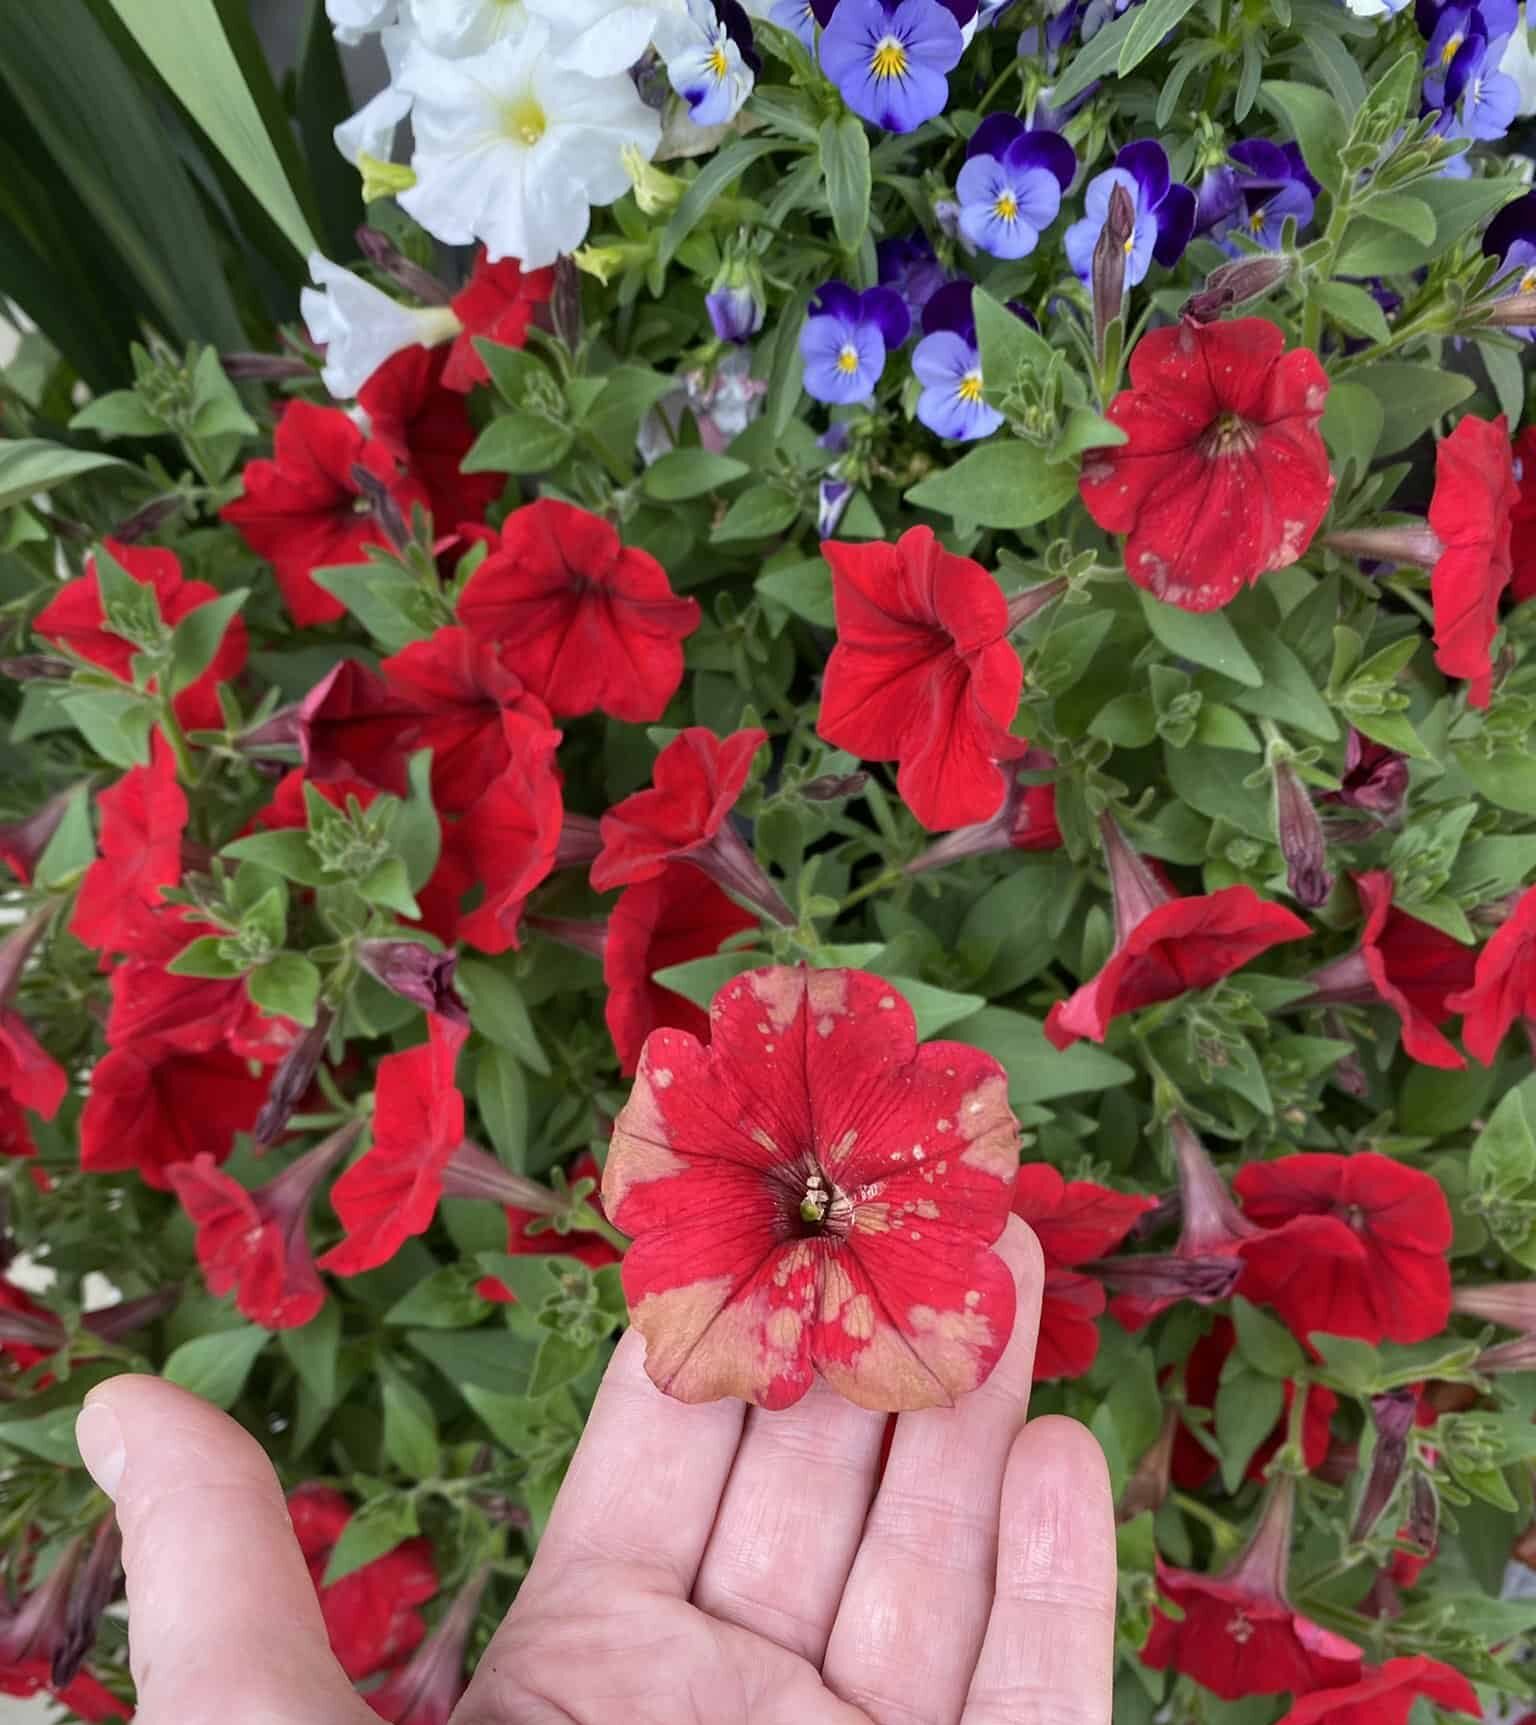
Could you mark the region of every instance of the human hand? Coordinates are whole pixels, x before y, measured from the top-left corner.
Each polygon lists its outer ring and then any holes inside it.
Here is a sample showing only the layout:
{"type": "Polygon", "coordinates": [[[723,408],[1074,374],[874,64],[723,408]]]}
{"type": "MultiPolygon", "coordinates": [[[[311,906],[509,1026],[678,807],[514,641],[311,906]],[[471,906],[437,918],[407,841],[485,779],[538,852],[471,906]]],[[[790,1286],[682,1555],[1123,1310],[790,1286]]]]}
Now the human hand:
{"type": "MultiPolygon", "coordinates": [[[[689,1407],[664,1397],[646,1379],[638,1334],[620,1341],[529,1574],[452,1718],[461,1725],[1109,1725],[1114,1588],[1113,1521],[1103,1458],[1085,1428],[1055,1417],[1024,1426],[1042,1278],[1040,1254],[1026,1228],[1014,1219],[998,1248],[1019,1277],[1019,1322],[993,1377],[956,1408],[900,1416],[883,1476],[877,1477],[886,1418],[845,1403],[819,1382],[798,1405],[770,1415],[731,1401],[689,1407]]],[[[79,1425],[80,1448],[94,1477],[118,1502],[141,1725],[377,1725],[331,1655],[314,1592],[266,1454],[234,1421],[159,1379],[125,1375],[92,1391],[79,1425]]]]}

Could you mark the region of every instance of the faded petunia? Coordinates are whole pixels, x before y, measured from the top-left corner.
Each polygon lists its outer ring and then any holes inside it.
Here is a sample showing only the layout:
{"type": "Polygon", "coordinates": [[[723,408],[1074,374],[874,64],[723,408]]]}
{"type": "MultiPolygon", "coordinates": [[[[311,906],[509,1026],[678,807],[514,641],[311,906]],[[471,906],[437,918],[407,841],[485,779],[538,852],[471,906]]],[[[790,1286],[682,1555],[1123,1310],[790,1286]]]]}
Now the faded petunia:
{"type": "Polygon", "coordinates": [[[953,13],[937,0],[898,0],[888,7],[882,0],[840,0],[820,39],[820,65],[855,114],[892,132],[908,133],[942,112],[949,98],[947,75],[961,59],[964,38],[953,13]]]}
{"type": "Polygon", "coordinates": [[[945,830],[987,820],[1004,804],[1007,786],[1000,763],[1023,756],[1029,745],[1009,732],[1022,692],[1022,665],[1007,636],[1010,622],[1007,602],[993,577],[977,563],[944,550],[928,527],[913,527],[894,544],[824,542],[823,553],[833,570],[838,642],[827,664],[818,735],[866,760],[897,760],[897,789],[928,830],[945,830]]]}
{"type": "Polygon", "coordinates": [[[1210,324],[1183,323],[1150,331],[1133,349],[1128,367],[1132,387],[1113,398],[1107,416],[1128,435],[1125,444],[1091,452],[1079,483],[1082,499],[1099,527],[1127,535],[1124,564],[1131,579],[1168,604],[1199,612],[1223,607],[1267,571],[1288,567],[1302,556],[1326,513],[1333,489],[1328,453],[1318,429],[1330,386],[1317,356],[1304,348],[1285,352],[1282,330],[1265,319],[1242,318],[1210,324]]]}
{"type": "Polygon", "coordinates": [[[634,1239],[622,1267],[633,1323],[647,1341],[647,1373],[663,1391],[689,1402],[734,1395],[771,1409],[797,1402],[818,1375],[859,1406],[889,1411],[948,1405],[987,1378],[1013,1330],[1013,1278],[991,1247],[1006,1223],[1018,1157],[1017,1127],[1006,1101],[1006,1073],[991,1056],[955,1043],[918,1043],[911,1009],[888,982],[864,972],[802,968],[751,971],[724,986],[711,1005],[711,1044],[678,1030],[660,1029],[647,1041],[634,1090],[616,1122],[602,1188],[607,1214],[634,1239]]]}

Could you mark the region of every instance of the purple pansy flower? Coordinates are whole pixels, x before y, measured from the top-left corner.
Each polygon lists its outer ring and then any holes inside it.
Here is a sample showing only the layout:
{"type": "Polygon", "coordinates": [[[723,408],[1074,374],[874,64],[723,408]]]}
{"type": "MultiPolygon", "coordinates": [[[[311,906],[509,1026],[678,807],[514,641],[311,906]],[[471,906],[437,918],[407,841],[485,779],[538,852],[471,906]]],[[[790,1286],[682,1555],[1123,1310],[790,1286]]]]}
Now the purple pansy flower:
{"type": "Polygon", "coordinates": [[[1026,256],[1035,249],[1041,232],[1054,220],[1077,167],[1075,153],[1065,139],[1053,131],[1031,131],[1012,114],[997,114],[983,121],[969,142],[966,162],[957,180],[958,230],[971,247],[1008,261],[1026,256]]]}
{"type": "Polygon", "coordinates": [[[1482,0],[1478,5],[1447,5],[1427,18],[1422,7],[1419,20],[1428,38],[1425,54],[1421,112],[1440,111],[1439,132],[1476,141],[1503,138],[1519,109],[1519,92],[1514,80],[1499,70],[1507,44],[1519,21],[1514,0],[1482,0]]]}
{"type": "Polygon", "coordinates": [[[837,86],[847,106],[857,115],[892,132],[909,133],[943,111],[948,98],[947,73],[959,62],[964,44],[961,28],[952,12],[937,0],[903,0],[889,8],[877,0],[840,0],[820,39],[820,60],[823,71],[837,86]]]}
{"type": "MultiPolygon", "coordinates": [[[[1482,249],[1485,255],[1498,257],[1502,262],[1493,280],[1506,281],[1508,292],[1527,292],[1536,290],[1536,192],[1527,192],[1497,212],[1483,236],[1482,249]]],[[[1507,333],[1527,340],[1536,339],[1536,327],[1522,326],[1508,329],[1507,333]]]]}
{"type": "Polygon", "coordinates": [[[915,411],[920,422],[940,436],[966,442],[988,436],[1003,423],[1003,415],[984,401],[982,375],[971,302],[974,284],[958,280],[935,293],[923,313],[924,335],[913,352],[912,369],[923,388],[915,411]]]}
{"type": "Polygon", "coordinates": [[[704,301],[716,338],[722,342],[745,343],[762,328],[765,314],[765,301],[761,270],[753,261],[735,258],[728,260],[718,272],[704,301]]]}
{"type": "MultiPolygon", "coordinates": [[[[835,461],[820,479],[818,489],[817,534],[820,539],[832,538],[853,496],[854,484],[843,475],[841,461],[835,461]]],[[[849,440],[848,426],[842,422],[833,422],[817,439],[818,447],[838,455],[845,451],[849,440]]]]}
{"type": "Polygon", "coordinates": [[[895,291],[902,300],[913,320],[920,317],[928,300],[951,279],[935,254],[931,241],[920,229],[910,233],[881,240],[876,247],[878,283],[895,291]]]}
{"type": "Polygon", "coordinates": [[[899,296],[888,288],[876,287],[859,293],[840,281],[830,281],[817,292],[800,335],[800,348],[804,364],[804,388],[816,400],[840,406],[870,401],[885,365],[888,351],[900,347],[907,337],[911,319],[899,296]]]}
{"type": "Polygon", "coordinates": [[[1069,227],[1064,238],[1065,252],[1075,273],[1086,282],[1090,277],[1093,254],[1108,214],[1109,201],[1115,184],[1123,187],[1132,198],[1135,222],[1126,246],[1125,286],[1133,286],[1143,281],[1153,259],[1167,267],[1177,262],[1192,236],[1196,214],[1196,197],[1189,187],[1171,181],[1168,157],[1155,140],[1139,140],[1121,148],[1112,167],[1096,176],[1087,186],[1084,218],[1069,227]]]}
{"type": "Polygon", "coordinates": [[[1197,199],[1197,231],[1208,231],[1236,255],[1229,237],[1237,231],[1269,251],[1279,248],[1285,219],[1294,216],[1299,230],[1310,224],[1321,187],[1306,167],[1299,148],[1295,143],[1277,144],[1263,138],[1233,144],[1229,153],[1236,166],[1226,178],[1207,175],[1197,199]],[[1228,200],[1226,209],[1216,211],[1223,194],[1228,200]]]}

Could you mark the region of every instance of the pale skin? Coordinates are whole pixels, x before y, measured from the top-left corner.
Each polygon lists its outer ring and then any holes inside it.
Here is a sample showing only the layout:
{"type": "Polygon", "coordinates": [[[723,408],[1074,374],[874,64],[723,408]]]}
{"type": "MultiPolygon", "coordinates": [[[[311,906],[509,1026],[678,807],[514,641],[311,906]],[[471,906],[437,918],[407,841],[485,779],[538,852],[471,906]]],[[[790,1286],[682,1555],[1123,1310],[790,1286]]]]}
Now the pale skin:
{"type": "MultiPolygon", "coordinates": [[[[1115,1533],[1104,1461],[1088,1431],[1052,1416],[1025,1424],[1043,1270],[1034,1238],[1014,1220],[998,1247],[1018,1276],[1020,1317],[990,1382],[953,1408],[901,1416],[883,1477],[876,1477],[885,1418],[845,1403],[819,1383],[796,1407],[769,1415],[734,1401],[687,1407],[658,1393],[644,1375],[641,1338],[631,1332],[619,1344],[529,1575],[452,1718],[463,1725],[1110,1725],[1115,1533]]],[[[261,1447],[229,1418],[161,1380],[128,1375],[94,1389],[81,1418],[81,1448],[96,1479],[115,1496],[123,1532],[139,1725],[378,1725],[334,1661],[277,1480],[261,1447]]]]}

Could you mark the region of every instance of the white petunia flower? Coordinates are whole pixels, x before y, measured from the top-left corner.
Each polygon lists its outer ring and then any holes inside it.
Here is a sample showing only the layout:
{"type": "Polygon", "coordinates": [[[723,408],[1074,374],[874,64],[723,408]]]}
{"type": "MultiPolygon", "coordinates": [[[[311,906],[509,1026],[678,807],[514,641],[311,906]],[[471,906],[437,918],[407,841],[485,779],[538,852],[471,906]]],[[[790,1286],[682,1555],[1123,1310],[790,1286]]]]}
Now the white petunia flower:
{"type": "Polygon", "coordinates": [[[346,160],[357,166],[360,154],[380,161],[390,161],[399,125],[410,112],[410,97],[399,87],[399,80],[410,53],[418,46],[415,32],[406,25],[396,25],[382,31],[381,42],[389,66],[390,82],[351,117],[336,127],[333,134],[337,148],[346,160]]]}
{"type": "Polygon", "coordinates": [[[348,45],[359,43],[366,35],[380,30],[393,23],[399,8],[400,0],[326,0],[326,13],[338,40],[348,45]]]}
{"type": "Polygon", "coordinates": [[[1521,8],[1517,26],[1511,36],[1498,70],[1513,79],[1519,92],[1516,114],[1524,118],[1536,114],[1536,54],[1533,54],[1529,36],[1530,14],[1528,5],[1521,8]]]}
{"type": "Polygon", "coordinates": [[[322,378],[333,398],[352,399],[378,368],[399,352],[414,345],[435,346],[456,336],[463,327],[457,315],[448,307],[411,308],[396,301],[371,284],[315,252],[307,260],[315,288],[304,289],[300,296],[301,312],[312,340],[326,349],[322,378]]]}
{"type": "Polygon", "coordinates": [[[738,113],[752,92],[755,77],[710,0],[688,0],[688,17],[663,17],[655,29],[654,44],[665,62],[672,87],[687,104],[693,121],[701,126],[726,124],[738,113]]]}
{"type": "Polygon", "coordinates": [[[526,0],[530,11],[550,25],[555,37],[558,65],[590,77],[608,77],[629,69],[644,55],[663,19],[687,20],[687,0],[648,0],[648,4],[630,0],[526,0]]]}
{"type": "Polygon", "coordinates": [[[591,207],[613,202],[630,188],[622,152],[631,143],[649,161],[661,137],[658,115],[644,105],[627,75],[593,78],[565,69],[556,59],[549,27],[535,18],[524,32],[470,59],[451,61],[419,52],[412,56],[400,82],[414,103],[416,185],[399,195],[399,204],[434,236],[451,245],[483,241],[492,262],[512,256],[531,269],[546,266],[581,244],[588,230],[591,207]]]}
{"type": "Polygon", "coordinates": [[[526,27],[530,13],[523,0],[404,0],[406,13],[424,49],[445,58],[467,58],[485,51],[497,42],[520,34],[526,27]]]}

